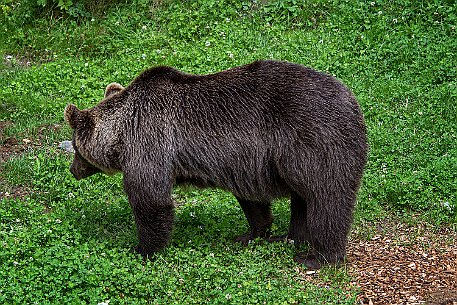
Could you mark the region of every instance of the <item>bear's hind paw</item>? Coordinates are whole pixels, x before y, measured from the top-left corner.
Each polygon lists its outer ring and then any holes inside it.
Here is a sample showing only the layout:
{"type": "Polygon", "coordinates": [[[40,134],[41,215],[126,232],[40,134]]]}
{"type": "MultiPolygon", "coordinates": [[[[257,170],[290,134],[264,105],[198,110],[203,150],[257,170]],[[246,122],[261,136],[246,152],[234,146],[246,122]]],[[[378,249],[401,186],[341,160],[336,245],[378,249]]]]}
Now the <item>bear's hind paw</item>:
{"type": "Polygon", "coordinates": [[[322,266],[321,262],[320,262],[314,254],[300,253],[299,253],[294,257],[294,261],[300,264],[301,264],[305,265],[308,269],[315,270],[320,269],[322,266]]]}

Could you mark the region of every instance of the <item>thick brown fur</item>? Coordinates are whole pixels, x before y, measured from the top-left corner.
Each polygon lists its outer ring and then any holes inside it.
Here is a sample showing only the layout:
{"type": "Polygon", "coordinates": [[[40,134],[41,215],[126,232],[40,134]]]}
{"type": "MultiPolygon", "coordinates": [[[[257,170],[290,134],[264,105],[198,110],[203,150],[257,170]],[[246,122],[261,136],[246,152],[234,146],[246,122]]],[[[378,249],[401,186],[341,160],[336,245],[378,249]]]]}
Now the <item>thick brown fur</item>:
{"type": "Polygon", "coordinates": [[[170,67],[156,67],[142,73],[126,89],[117,84],[109,84],[104,98],[96,107],[81,111],[71,105],[66,108],[65,117],[74,131],[73,144],[76,152],[71,171],[79,179],[100,171],[108,173],[120,172],[124,173],[124,187],[134,213],[139,240],[138,252],[147,255],[164,248],[170,237],[174,216],[171,191],[174,184],[189,183],[205,187],[217,187],[230,191],[237,197],[251,227],[250,234],[239,238],[243,242],[258,237],[267,237],[273,220],[270,204],[273,199],[286,196],[291,197],[291,218],[287,238],[298,244],[309,242],[314,250],[307,256],[298,255],[297,260],[312,268],[319,268],[322,263],[339,263],[345,260],[347,239],[357,193],[366,161],[368,148],[364,120],[355,98],[345,86],[333,77],[296,64],[273,61],[258,61],[251,64],[208,75],[189,75],[170,67]]]}

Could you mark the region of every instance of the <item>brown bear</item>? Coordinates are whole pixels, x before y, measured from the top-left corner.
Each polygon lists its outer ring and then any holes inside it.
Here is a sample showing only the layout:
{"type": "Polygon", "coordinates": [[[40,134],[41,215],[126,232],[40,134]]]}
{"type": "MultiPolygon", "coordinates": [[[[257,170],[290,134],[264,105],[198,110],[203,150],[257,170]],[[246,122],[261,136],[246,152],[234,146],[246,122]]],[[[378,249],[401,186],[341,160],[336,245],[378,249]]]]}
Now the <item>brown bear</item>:
{"type": "Polygon", "coordinates": [[[74,160],[70,170],[77,180],[99,172],[111,173],[122,172],[124,187],[134,214],[139,242],[136,250],[145,257],[164,248],[169,240],[174,220],[174,209],[171,197],[172,186],[176,184],[188,183],[203,187],[216,187],[232,192],[238,200],[250,226],[250,233],[236,239],[244,243],[256,238],[268,238],[273,219],[271,205],[272,199],[290,196],[291,212],[287,238],[298,245],[308,242],[313,249],[306,255],[298,254],[296,259],[310,268],[319,268],[322,263],[335,264],[345,261],[347,237],[351,225],[356,196],[366,162],[368,149],[365,124],[359,105],[350,90],[333,77],[298,64],[275,61],[258,61],[210,75],[191,75],[163,65],[142,72],[127,88],[114,83],[107,87],[104,99],[92,109],[80,110],[72,104],[65,108],[65,118],[73,130],[74,160]]]}

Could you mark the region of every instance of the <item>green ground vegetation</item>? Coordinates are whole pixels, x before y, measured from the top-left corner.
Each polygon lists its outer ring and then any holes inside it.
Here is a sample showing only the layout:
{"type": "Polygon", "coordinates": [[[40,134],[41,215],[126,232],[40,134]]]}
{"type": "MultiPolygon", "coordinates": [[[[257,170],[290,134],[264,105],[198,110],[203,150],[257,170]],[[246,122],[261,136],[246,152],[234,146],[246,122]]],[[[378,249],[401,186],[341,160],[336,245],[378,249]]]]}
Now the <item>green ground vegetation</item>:
{"type": "MultiPolygon", "coordinates": [[[[233,196],[220,190],[175,189],[174,198],[178,204],[175,231],[170,246],[146,263],[129,251],[136,243],[133,217],[121,185],[121,177],[96,176],[77,182],[67,170],[72,158],[58,149],[56,144],[71,137],[71,132],[63,120],[63,109],[69,102],[84,108],[96,104],[102,97],[105,86],[113,81],[126,85],[144,69],[157,65],[170,65],[191,73],[211,73],[263,58],[292,61],[335,75],[353,90],[363,109],[369,133],[370,155],[359,197],[354,227],[395,214],[408,221],[414,217],[437,226],[454,226],[457,222],[457,5],[454,1],[374,0],[285,0],[261,1],[207,0],[185,1],[166,0],[104,1],[35,0],[19,1],[1,0],[0,5],[0,122],[6,122],[1,138],[30,139],[39,143],[1,164],[0,192],[5,193],[18,186],[29,190],[29,196],[14,199],[4,196],[0,201],[0,304],[96,304],[107,301],[111,304],[355,304],[357,289],[347,289],[350,279],[344,269],[326,268],[319,274],[330,284],[318,285],[303,280],[303,268],[292,261],[293,245],[256,243],[245,248],[233,243],[233,238],[247,230],[247,224],[233,196]]],[[[280,199],[274,206],[276,221],[273,230],[277,235],[287,231],[288,203],[280,199]]]]}

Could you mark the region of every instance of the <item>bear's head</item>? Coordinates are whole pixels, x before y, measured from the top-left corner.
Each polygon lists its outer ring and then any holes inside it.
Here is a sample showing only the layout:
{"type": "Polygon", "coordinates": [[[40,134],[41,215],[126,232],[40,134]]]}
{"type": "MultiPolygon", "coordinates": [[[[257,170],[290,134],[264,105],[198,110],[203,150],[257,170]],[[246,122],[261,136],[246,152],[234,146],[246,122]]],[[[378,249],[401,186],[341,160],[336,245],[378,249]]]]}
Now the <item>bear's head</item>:
{"type": "Polygon", "coordinates": [[[119,140],[115,131],[119,128],[113,128],[113,120],[110,120],[109,113],[105,113],[100,105],[107,102],[108,99],[124,89],[122,86],[116,83],[109,84],[105,91],[105,98],[99,105],[93,108],[84,110],[79,110],[75,105],[71,104],[67,105],[64,112],[65,119],[73,131],[72,143],[75,153],[73,162],[70,168],[71,173],[78,180],[85,178],[97,173],[102,172],[112,174],[119,171],[118,158],[119,156],[117,144],[119,140]]]}

